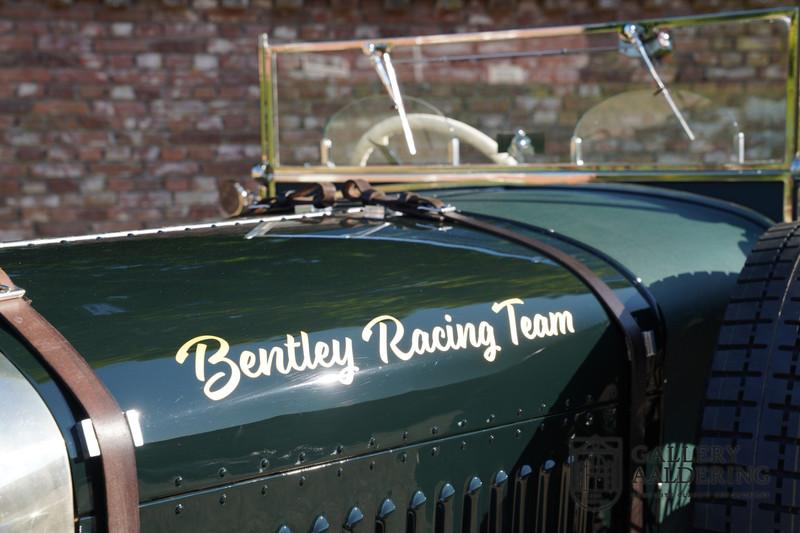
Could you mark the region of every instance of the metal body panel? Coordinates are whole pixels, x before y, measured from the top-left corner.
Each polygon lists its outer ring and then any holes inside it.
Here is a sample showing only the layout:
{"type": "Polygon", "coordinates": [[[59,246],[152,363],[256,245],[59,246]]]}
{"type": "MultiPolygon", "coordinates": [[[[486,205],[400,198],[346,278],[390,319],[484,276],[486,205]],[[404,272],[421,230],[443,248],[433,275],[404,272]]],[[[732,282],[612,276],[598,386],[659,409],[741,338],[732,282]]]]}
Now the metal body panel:
{"type": "MultiPolygon", "coordinates": [[[[10,248],[0,251],[0,263],[33,300],[36,306],[90,362],[124,408],[139,410],[145,446],[136,449],[142,500],[153,528],[165,523],[161,503],[183,493],[190,498],[257,479],[339,463],[361,457],[521,423],[537,424],[545,417],[613,404],[624,399],[626,367],[621,339],[592,294],[565,270],[511,243],[458,227],[439,227],[400,219],[375,221],[328,218],[290,227],[278,226],[260,233],[247,224],[99,241],[10,248]],[[195,373],[196,350],[180,365],[175,358],[183,344],[202,335],[224,338],[233,353],[287,343],[287,333],[298,339],[303,330],[313,341],[352,338],[357,370],[349,386],[311,371],[241,380],[229,394],[217,400],[209,399],[195,373]],[[483,346],[382,363],[376,341],[362,338],[366,323],[386,313],[400,319],[407,332],[444,324],[446,313],[454,323],[486,322],[494,328],[501,351],[488,363],[483,346]],[[574,317],[575,333],[512,344],[506,312],[492,312],[492,305],[509,298],[523,299],[518,311],[530,315],[569,310],[574,317]]],[[[735,271],[760,228],[758,216],[733,209],[726,213],[683,194],[649,193],[647,188],[487,189],[441,193],[464,210],[499,214],[529,225],[542,215],[557,233],[541,238],[588,263],[634,309],[648,308],[639,289],[590,247],[604,248],[608,225],[602,224],[600,195],[608,206],[605,221],[629,229],[626,244],[604,250],[652,288],[674,276],[678,277],[664,294],[670,328],[692,329],[692,320],[715,315],[724,303],[723,294],[702,289],[709,297],[698,303],[695,292],[686,297],[683,274],[704,270],[735,271]],[[673,225],[689,256],[660,257],[647,251],[653,237],[660,238],[665,225],[673,225]],[[585,216],[581,225],[559,202],[582,206],[585,216]],[[590,246],[586,249],[561,240],[559,234],[571,235],[590,246]],[[690,252],[704,245],[710,251],[703,257],[690,252]],[[501,201],[504,194],[519,201],[501,201]]],[[[3,332],[0,346],[40,389],[68,439],[75,421],[72,407],[23,346],[3,332]]],[[[69,440],[79,515],[91,515],[93,467],[69,440]]],[[[490,476],[471,460],[458,463],[460,469],[473,468],[486,485],[490,476]]],[[[505,464],[514,454],[496,456],[509,475],[520,465],[505,464]]],[[[543,444],[531,433],[524,445],[535,448],[543,444]]],[[[539,453],[528,456],[533,463],[548,459],[539,453]]],[[[219,347],[208,341],[208,356],[219,347]]],[[[462,492],[466,477],[453,486],[462,492]]],[[[206,378],[220,368],[207,367],[206,378]]]]}
{"type": "Polygon", "coordinates": [[[57,425],[47,406],[32,385],[14,366],[10,361],[0,354],[0,404],[3,408],[0,412],[0,505],[0,529],[5,533],[44,531],[56,533],[66,533],[74,530],[73,493],[70,466],[64,441],[57,425]]]}
{"type": "MultiPolygon", "coordinates": [[[[124,409],[139,410],[145,444],[136,450],[142,501],[400,445],[517,420],[520,412],[538,415],[555,412],[617,394],[617,382],[624,366],[620,341],[594,297],[563,269],[492,240],[478,243],[464,231],[463,238],[474,242],[458,247],[412,242],[353,239],[244,239],[242,229],[197,234],[12,250],[4,264],[17,283],[26,287],[40,312],[56,325],[93,366],[124,409]],[[175,355],[184,343],[202,334],[223,337],[234,350],[276,345],[303,330],[316,340],[353,338],[357,371],[352,385],[320,382],[320,372],[242,380],[234,392],[216,402],[207,397],[194,373],[194,360],[178,365],[175,355]],[[446,313],[457,323],[486,321],[494,326],[502,351],[488,364],[481,347],[382,364],[375,343],[361,340],[362,329],[374,317],[387,314],[400,318],[407,331],[442,323],[446,313]],[[492,304],[509,298],[523,298],[520,315],[569,310],[575,318],[575,334],[512,345],[505,311],[492,313],[492,304]]],[[[4,337],[10,353],[40,384],[44,394],[57,395],[47,377],[18,345],[4,337]]],[[[92,506],[85,479],[77,479],[80,512],[86,514],[92,506]]],[[[75,449],[72,457],[78,473],[86,464],[75,449]]],[[[63,409],[63,431],[67,434],[73,422],[63,409]]],[[[455,229],[446,240],[458,240],[455,229]]]]}

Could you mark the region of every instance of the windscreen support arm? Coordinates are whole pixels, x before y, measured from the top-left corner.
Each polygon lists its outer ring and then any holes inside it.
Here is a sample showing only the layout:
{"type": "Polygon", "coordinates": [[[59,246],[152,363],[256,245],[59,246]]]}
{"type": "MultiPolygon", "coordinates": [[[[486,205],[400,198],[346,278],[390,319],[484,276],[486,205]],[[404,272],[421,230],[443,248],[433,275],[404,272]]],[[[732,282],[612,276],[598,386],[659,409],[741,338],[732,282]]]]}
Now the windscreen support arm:
{"type": "Polygon", "coordinates": [[[410,155],[416,155],[416,149],[413,136],[405,109],[396,74],[388,48],[384,45],[378,45],[371,43],[364,48],[364,52],[370,59],[375,69],[378,76],[388,93],[393,102],[401,121],[402,129],[410,155]]]}
{"type": "Polygon", "coordinates": [[[696,137],[684,116],[674,101],[669,90],[660,77],[642,40],[643,28],[636,24],[626,24],[623,28],[623,36],[633,44],[644,62],[647,69],[658,87],[657,94],[662,93],[668,104],[690,141],[694,141],[696,137]]]}

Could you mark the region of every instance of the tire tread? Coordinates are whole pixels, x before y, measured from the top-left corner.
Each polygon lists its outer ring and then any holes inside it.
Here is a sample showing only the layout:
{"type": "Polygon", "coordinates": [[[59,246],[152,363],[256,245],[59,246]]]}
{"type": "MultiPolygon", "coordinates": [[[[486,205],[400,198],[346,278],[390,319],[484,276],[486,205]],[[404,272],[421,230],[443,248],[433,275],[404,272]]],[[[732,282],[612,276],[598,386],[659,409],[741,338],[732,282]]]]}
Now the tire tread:
{"type": "MultiPolygon", "coordinates": [[[[737,463],[750,467],[764,467],[767,483],[762,486],[751,483],[745,486],[715,485],[713,494],[692,497],[693,525],[696,532],[706,531],[729,532],[733,531],[764,532],[797,530],[800,526],[800,360],[800,281],[797,276],[800,257],[800,224],[784,223],[771,227],[756,243],[738,279],[723,321],[709,376],[700,431],[700,445],[727,446],[738,449],[737,463]],[[740,495],[734,491],[749,488],[740,495]]],[[[695,469],[714,467],[713,463],[695,460],[695,469]]]]}

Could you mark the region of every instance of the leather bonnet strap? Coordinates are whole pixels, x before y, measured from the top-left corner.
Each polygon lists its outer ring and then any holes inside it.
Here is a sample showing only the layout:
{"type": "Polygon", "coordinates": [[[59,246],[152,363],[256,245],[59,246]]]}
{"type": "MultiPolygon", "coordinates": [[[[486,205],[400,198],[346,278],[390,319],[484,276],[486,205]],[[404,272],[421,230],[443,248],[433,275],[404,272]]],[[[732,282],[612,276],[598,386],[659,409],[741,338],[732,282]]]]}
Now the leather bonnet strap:
{"type": "MultiPolygon", "coordinates": [[[[585,264],[558,248],[519,232],[453,209],[443,209],[444,203],[440,199],[409,193],[389,197],[381,191],[375,191],[365,179],[353,179],[344,184],[343,193],[346,198],[384,205],[408,215],[441,221],[448,221],[505,239],[535,251],[555,261],[579,279],[594,295],[623,335],[627,357],[630,363],[630,401],[631,411],[628,441],[631,450],[646,443],[647,410],[648,404],[646,393],[647,375],[647,353],[641,328],[629,310],[612,289],[585,264]]],[[[644,523],[644,506],[640,493],[643,487],[632,486],[630,513],[631,530],[642,530],[644,523]]],[[[642,476],[631,476],[635,483],[641,484],[642,476]]]]}
{"type": "MultiPolygon", "coordinates": [[[[119,405],[88,363],[60,332],[35,310],[28,299],[23,297],[21,296],[0,300],[0,315],[19,337],[47,366],[57,378],[71,393],[92,421],[100,451],[105,493],[107,532],[112,533],[131,533],[139,531],[139,493],[133,441],[128,423],[119,405]]],[[[9,293],[17,288],[4,271],[0,268],[0,284],[4,285],[4,293],[9,293]]]]}

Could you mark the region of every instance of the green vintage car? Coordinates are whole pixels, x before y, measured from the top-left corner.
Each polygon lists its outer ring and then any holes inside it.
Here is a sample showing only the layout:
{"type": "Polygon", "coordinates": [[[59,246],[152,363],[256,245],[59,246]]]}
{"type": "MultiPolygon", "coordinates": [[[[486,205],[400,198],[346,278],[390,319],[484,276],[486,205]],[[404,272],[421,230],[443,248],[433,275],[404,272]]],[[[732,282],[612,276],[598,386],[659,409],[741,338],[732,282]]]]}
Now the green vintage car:
{"type": "Polygon", "coordinates": [[[221,185],[221,201],[229,217],[217,222],[137,231],[0,244],[0,531],[409,532],[800,531],[800,230],[797,223],[798,133],[798,8],[651,21],[319,43],[271,44],[265,35],[259,42],[263,157],[249,181],[221,185]]]}

